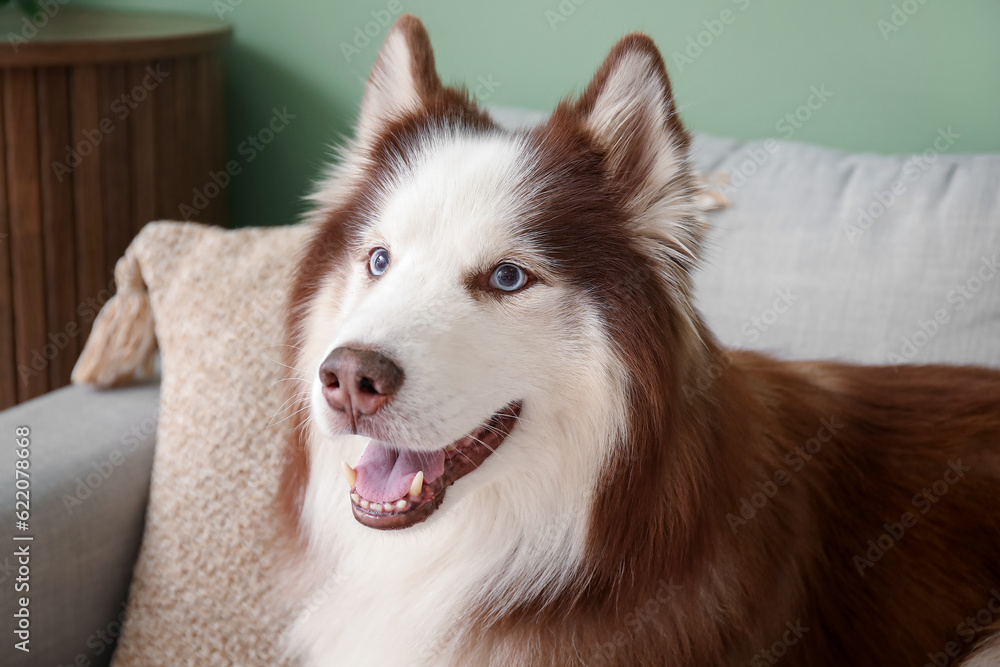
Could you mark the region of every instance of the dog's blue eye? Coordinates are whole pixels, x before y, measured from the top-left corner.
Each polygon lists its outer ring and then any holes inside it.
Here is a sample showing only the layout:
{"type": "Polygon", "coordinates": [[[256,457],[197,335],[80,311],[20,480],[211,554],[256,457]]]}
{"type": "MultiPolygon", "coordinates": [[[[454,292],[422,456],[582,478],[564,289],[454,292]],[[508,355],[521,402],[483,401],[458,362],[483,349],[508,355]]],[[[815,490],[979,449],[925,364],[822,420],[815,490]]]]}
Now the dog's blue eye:
{"type": "Polygon", "coordinates": [[[372,276],[380,276],[386,271],[389,263],[389,254],[387,250],[383,248],[377,248],[371,253],[368,265],[369,271],[372,276]]]}
{"type": "Polygon", "coordinates": [[[526,271],[520,267],[513,264],[505,263],[497,267],[491,275],[489,283],[491,287],[504,291],[512,292],[522,288],[527,282],[528,277],[526,271]]]}

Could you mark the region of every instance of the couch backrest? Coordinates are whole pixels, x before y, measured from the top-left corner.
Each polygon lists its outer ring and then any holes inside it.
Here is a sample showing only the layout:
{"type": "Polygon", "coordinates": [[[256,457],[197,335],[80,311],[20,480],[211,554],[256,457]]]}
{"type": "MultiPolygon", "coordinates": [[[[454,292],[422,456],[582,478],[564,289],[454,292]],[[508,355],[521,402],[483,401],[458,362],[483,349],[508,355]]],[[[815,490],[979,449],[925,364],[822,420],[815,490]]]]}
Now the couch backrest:
{"type": "Polygon", "coordinates": [[[934,144],[923,155],[887,156],[850,154],[799,143],[773,140],[745,143],[699,135],[695,140],[694,159],[703,171],[729,171],[731,206],[709,216],[714,227],[706,263],[697,280],[699,305],[716,334],[727,344],[771,351],[795,358],[833,357],[867,363],[973,363],[1000,366],[1000,155],[949,155],[950,128],[943,127],[934,144]]]}

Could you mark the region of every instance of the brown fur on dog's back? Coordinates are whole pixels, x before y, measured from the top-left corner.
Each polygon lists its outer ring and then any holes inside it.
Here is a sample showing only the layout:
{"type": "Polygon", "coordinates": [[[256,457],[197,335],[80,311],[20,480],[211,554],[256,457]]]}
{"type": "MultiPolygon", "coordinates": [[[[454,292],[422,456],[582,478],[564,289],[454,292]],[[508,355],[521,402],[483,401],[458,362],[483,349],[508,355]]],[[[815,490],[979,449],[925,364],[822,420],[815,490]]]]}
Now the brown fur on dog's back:
{"type": "MultiPolygon", "coordinates": [[[[998,627],[958,634],[955,629],[986,606],[1000,583],[1000,372],[983,368],[938,366],[868,367],[822,362],[783,362],[750,352],[719,353],[715,363],[726,370],[691,402],[679,398],[689,423],[676,430],[704,439],[662,444],[666,447],[707,447],[717,454],[695,513],[699,529],[684,558],[645,578],[623,570],[613,592],[587,582],[565,595],[561,605],[525,608],[491,628],[492,664],[545,665],[772,665],[760,652],[791,638],[779,663],[804,667],[923,665],[953,642],[963,656],[998,627]],[[908,511],[917,522],[860,574],[855,557],[867,559],[870,546],[908,511]],[[752,519],[740,518],[742,499],[751,499],[780,470],[784,475],[752,519]],[[936,502],[913,500],[940,480],[954,465],[964,472],[936,502]],[[798,626],[801,638],[787,632],[798,626]]],[[[670,508],[647,525],[647,540],[621,546],[639,562],[670,551],[670,508]]],[[[605,518],[611,521],[649,522],[657,513],[637,511],[605,518]]],[[[654,508],[659,498],[632,496],[635,507],[654,508]]],[[[672,479],[667,485],[697,484],[695,479],[672,479]]],[[[607,546],[590,551],[596,559],[609,554],[607,546]]],[[[601,501],[595,506],[595,525],[601,525],[601,501]]]]}
{"type": "MultiPolygon", "coordinates": [[[[812,566],[805,571],[803,623],[811,629],[801,647],[788,655],[791,664],[852,664],[856,665],[925,664],[928,653],[941,653],[950,640],[965,651],[974,644],[954,629],[985,606],[1000,584],[1000,372],[971,367],[863,367],[829,364],[786,364],[784,370],[806,369],[815,381],[834,388],[784,405],[761,400],[777,421],[797,422],[807,412],[837,418],[844,426],[801,471],[802,499],[809,505],[821,548],[818,554],[801,553],[801,562],[812,566]],[[880,556],[879,539],[886,524],[902,535],[880,556]],[[906,512],[917,522],[910,529],[899,523],[906,512]],[[932,487],[935,483],[946,492],[939,497],[932,487]]],[[[790,384],[781,373],[757,362],[751,368],[777,391],[790,384]]],[[[787,433],[790,439],[815,436],[800,430],[787,433]]]]}

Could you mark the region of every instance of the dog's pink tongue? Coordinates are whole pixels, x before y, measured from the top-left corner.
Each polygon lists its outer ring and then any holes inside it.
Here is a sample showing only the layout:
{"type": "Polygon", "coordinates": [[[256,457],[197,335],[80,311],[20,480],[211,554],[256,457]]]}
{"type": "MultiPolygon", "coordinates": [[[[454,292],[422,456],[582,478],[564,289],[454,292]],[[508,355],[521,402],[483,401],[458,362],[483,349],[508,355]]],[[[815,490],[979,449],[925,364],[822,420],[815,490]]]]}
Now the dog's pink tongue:
{"type": "Polygon", "coordinates": [[[444,470],[445,452],[441,450],[428,452],[403,449],[399,450],[374,439],[367,446],[356,467],[357,475],[355,490],[365,499],[377,502],[394,501],[405,497],[417,472],[423,470],[425,483],[432,482],[442,475],[444,470]]]}

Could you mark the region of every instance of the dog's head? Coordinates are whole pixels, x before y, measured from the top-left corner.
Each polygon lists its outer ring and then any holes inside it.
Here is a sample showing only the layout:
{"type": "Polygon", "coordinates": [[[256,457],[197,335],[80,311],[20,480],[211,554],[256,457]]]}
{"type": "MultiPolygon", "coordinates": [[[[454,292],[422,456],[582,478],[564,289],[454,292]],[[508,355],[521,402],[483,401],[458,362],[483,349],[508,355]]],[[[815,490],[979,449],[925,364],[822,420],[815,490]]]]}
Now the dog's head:
{"type": "Polygon", "coordinates": [[[297,432],[311,432],[311,447],[294,448],[284,486],[298,499],[306,482],[336,489],[341,505],[323,510],[349,513],[371,529],[406,528],[471,508],[526,526],[571,511],[574,525],[594,499],[642,476],[647,454],[630,449],[637,438],[649,440],[665,420],[664,393],[676,389],[677,365],[670,357],[693,326],[688,284],[703,235],[696,188],[688,162],[689,137],[680,123],[662,58],[648,36],[632,35],[620,40],[579,99],[563,102],[543,125],[521,132],[501,129],[463,93],[440,84],[426,32],[418,20],[405,15],[391,28],[365,91],[356,138],[316,197],[315,236],[297,275],[288,322],[289,368],[308,387],[297,399],[297,432]],[[309,471],[306,458],[326,457],[335,436],[362,435],[344,447],[346,481],[309,471]]]}

